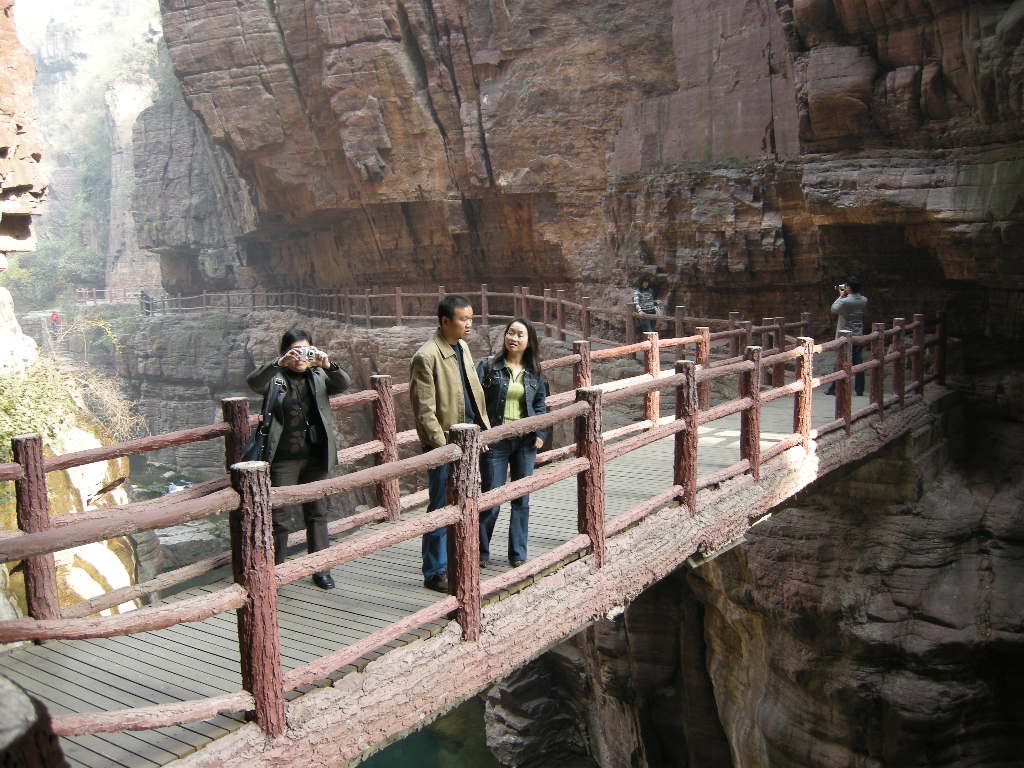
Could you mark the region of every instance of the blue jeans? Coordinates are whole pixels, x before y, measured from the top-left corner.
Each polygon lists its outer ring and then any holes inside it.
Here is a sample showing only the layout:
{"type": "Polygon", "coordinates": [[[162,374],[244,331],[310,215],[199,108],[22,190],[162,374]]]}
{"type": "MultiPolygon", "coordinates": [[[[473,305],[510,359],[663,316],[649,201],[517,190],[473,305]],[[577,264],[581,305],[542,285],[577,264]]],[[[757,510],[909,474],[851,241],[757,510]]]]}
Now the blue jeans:
{"type": "MultiPolygon", "coordinates": [[[[530,433],[524,436],[507,439],[491,445],[489,451],[481,456],[481,468],[482,486],[484,493],[504,484],[509,470],[513,481],[532,475],[536,461],[535,434],[530,433]]],[[[525,495],[512,501],[509,531],[508,561],[521,561],[527,559],[529,508],[529,496],[525,495]]],[[[490,556],[489,546],[500,508],[496,507],[480,511],[480,559],[485,562],[490,556]]]]}
{"type": "MultiPolygon", "coordinates": [[[[421,547],[422,559],[422,569],[424,578],[428,579],[447,570],[447,525],[423,535],[421,547]]],[[[446,483],[450,465],[445,464],[438,467],[428,470],[428,491],[429,497],[427,511],[429,512],[445,506],[446,500],[446,483]]]]}
{"type": "MultiPolygon", "coordinates": [[[[865,388],[865,373],[862,371],[854,374],[854,391],[857,396],[863,396],[865,388]]],[[[861,345],[851,344],[851,365],[860,365],[863,361],[863,351],[861,345]]],[[[835,395],[835,382],[833,382],[826,391],[827,395],[835,395]]]]}

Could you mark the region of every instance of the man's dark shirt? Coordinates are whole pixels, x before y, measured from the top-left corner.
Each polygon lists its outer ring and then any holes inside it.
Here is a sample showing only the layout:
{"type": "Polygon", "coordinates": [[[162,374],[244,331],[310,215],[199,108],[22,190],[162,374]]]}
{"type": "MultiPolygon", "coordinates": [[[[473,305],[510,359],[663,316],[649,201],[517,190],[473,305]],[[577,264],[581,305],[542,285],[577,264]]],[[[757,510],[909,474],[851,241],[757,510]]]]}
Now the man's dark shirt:
{"type": "Polygon", "coordinates": [[[468,379],[461,345],[457,341],[453,348],[456,354],[463,387],[464,404],[467,421],[471,421],[479,426],[483,427],[483,422],[477,409],[471,393],[471,389],[468,379]]]}

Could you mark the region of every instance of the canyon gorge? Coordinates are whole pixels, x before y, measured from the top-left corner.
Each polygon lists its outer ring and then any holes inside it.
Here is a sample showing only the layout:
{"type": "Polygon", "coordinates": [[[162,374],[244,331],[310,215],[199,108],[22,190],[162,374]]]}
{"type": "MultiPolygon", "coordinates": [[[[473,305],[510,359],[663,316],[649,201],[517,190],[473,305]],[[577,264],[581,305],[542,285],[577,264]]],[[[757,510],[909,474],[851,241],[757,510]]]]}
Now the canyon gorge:
{"type": "MultiPolygon", "coordinates": [[[[589,0],[159,0],[159,30],[141,24],[146,73],[118,78],[105,91],[110,148],[109,221],[102,222],[107,288],[190,296],[204,291],[514,285],[569,288],[599,305],[625,307],[640,276],[653,278],[660,299],[708,316],[814,313],[816,337],[830,338],[833,284],[858,274],[875,320],[944,310],[958,345],[949,384],[958,394],[937,435],[913,435],[887,452],[817,484],[714,560],[675,572],[632,603],[483,693],[488,748],[503,766],[777,768],[805,766],[1013,766],[1022,751],[1024,621],[1020,610],[1024,537],[1024,384],[1019,347],[1024,338],[1024,0],[589,0]]],[[[90,363],[118,376],[153,434],[217,421],[220,398],[246,394],[244,375],[272,354],[282,328],[301,323],[352,372],[357,389],[381,372],[402,381],[425,328],[356,329],[340,322],[275,311],[141,317],[130,305],[100,310],[124,346],[93,349],[90,363]]],[[[44,186],[36,121],[26,110],[32,62],[20,54],[0,76],[0,251],[26,250],[44,186]]],[[[199,481],[223,472],[223,449],[217,441],[165,450],[151,457],[177,476],[199,481]]],[[[224,549],[223,535],[195,529],[165,554],[165,568],[224,549]]],[[[51,30],[47,76],[61,83],[77,55],[73,29],[51,30]]],[[[369,417],[358,409],[337,424],[343,445],[369,439],[369,417]]],[[[113,543],[126,583],[134,578],[135,541],[113,543]]],[[[58,198],[80,183],[70,169],[51,177],[58,198]]],[[[473,338],[476,357],[495,349],[497,326],[473,338]]],[[[355,493],[334,506],[338,516],[372,501],[355,493]]],[[[545,339],[546,357],[567,353],[566,344],[545,339]]],[[[98,484],[129,474],[117,465],[98,484]]],[[[616,374],[643,369],[625,360],[616,374]]],[[[412,426],[403,407],[398,429],[412,426]]],[[[15,38],[0,24],[0,42],[15,38]]]]}

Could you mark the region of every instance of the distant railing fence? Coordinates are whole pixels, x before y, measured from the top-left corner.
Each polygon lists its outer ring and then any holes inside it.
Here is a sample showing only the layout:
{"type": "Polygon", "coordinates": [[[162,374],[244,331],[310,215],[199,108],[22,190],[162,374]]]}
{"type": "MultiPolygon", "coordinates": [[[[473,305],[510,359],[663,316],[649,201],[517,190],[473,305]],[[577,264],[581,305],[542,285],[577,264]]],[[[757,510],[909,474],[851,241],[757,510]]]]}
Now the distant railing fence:
{"type": "MultiPolygon", "coordinates": [[[[206,719],[223,712],[254,710],[257,723],[271,736],[284,732],[285,692],[323,678],[415,628],[453,613],[467,642],[480,637],[482,600],[585,551],[592,553],[596,567],[604,565],[607,539],[677,500],[696,515],[698,491],[748,472],[757,481],[766,465],[794,446],[810,447],[812,440],[871,415],[882,420],[888,410],[919,398],[927,381],[944,379],[945,326],[940,318],[933,334],[927,335],[922,314],[909,323],[897,317],[889,328],[877,322],[868,335],[841,337],[819,345],[805,335],[788,344],[786,330],[806,327],[807,318],[792,324],[775,317],[757,327],[737,317],[694,328],[692,334],[663,339],[655,331],[623,346],[592,351],[588,339],[573,341],[573,354],[544,362],[545,369],[573,367],[573,390],[549,396],[550,412],[483,431],[469,424],[451,427],[449,445],[399,460],[398,447],[418,441],[414,431],[397,432],[394,399],[409,389],[386,376],[374,376],[371,389],[330,398],[334,411],[369,405],[374,415],[373,440],[339,450],[339,462],[374,456],[377,465],[301,486],[270,487],[268,464],[239,460],[256,420],[245,397],[222,400],[223,421],[215,424],[47,458],[39,434],[13,438],[14,463],[0,464],[0,480],[15,480],[19,531],[0,533],[0,562],[24,561],[29,618],[0,622],[0,643],[107,637],[157,629],[237,609],[243,691],[198,700],[109,712],[55,716],[54,731],[63,735],[152,728],[206,719]],[[277,588],[447,525],[455,548],[449,567],[450,595],[355,643],[298,668],[282,672],[277,607],[277,588]],[[74,546],[178,524],[220,512],[229,512],[232,550],[60,611],[53,553],[74,546]],[[47,499],[47,472],[219,437],[224,439],[227,475],[162,498],[64,516],[51,516],[47,499]],[[478,512],[573,476],[577,476],[578,536],[500,576],[482,580],[479,565],[478,512]],[[270,510],[368,486],[376,487],[378,506],[330,524],[332,534],[386,520],[386,526],[274,566],[270,510]],[[605,463],[669,435],[674,439],[673,484],[619,517],[605,521],[605,463]],[[575,442],[540,454],[541,468],[533,475],[482,494],[478,480],[480,447],[567,421],[575,422],[575,442]],[[211,593],[113,616],[95,616],[98,612],[158,591],[230,562],[236,583],[211,593]],[[735,464],[712,474],[698,477],[698,426],[738,413],[741,419],[740,451],[735,464]],[[450,504],[429,513],[401,520],[401,513],[426,501],[426,491],[400,494],[399,478],[452,462],[450,504]],[[768,449],[761,449],[760,415],[764,403],[793,395],[793,432],[768,449]],[[597,362],[643,353],[646,373],[593,386],[592,367],[597,362]],[[634,398],[643,398],[643,419],[612,431],[602,429],[602,407],[634,398]],[[835,420],[814,430],[810,416],[813,389],[836,383],[835,420]],[[724,377],[737,377],[739,397],[710,406],[710,382],[724,377]],[[859,371],[870,375],[870,405],[853,412],[851,381],[859,371]],[[838,354],[838,370],[818,378],[813,373],[814,356],[832,352],[838,354]],[[661,371],[660,352],[671,349],[691,358],[661,371]],[[674,391],[674,416],[661,418],[659,397],[662,391],[674,391]],[[870,359],[856,366],[850,363],[853,343],[870,351],[870,359]],[[717,339],[727,346],[727,358],[710,361],[710,345],[717,339]],[[926,374],[925,353],[933,348],[932,373],[926,374]],[[751,346],[754,334],[773,347],[751,346]],[[885,376],[892,376],[892,395],[886,395],[885,376]],[[760,382],[770,375],[772,387],[764,390],[760,382]]],[[[544,295],[542,312],[559,334],[567,333],[564,313],[570,302],[544,295]]],[[[535,302],[538,297],[514,291],[516,302],[535,302]]],[[[291,535],[289,544],[306,539],[302,530],[291,535]]]]}

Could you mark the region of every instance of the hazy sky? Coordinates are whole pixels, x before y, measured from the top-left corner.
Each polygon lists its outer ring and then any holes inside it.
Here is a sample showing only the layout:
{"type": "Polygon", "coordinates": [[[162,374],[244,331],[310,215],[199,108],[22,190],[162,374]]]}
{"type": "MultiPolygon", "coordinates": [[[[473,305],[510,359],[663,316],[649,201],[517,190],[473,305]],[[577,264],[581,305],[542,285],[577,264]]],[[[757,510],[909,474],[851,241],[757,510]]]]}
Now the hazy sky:
{"type": "Polygon", "coordinates": [[[14,16],[19,38],[34,56],[42,47],[46,28],[51,20],[59,20],[76,31],[79,38],[87,41],[91,38],[110,38],[112,33],[135,40],[152,24],[159,28],[158,0],[16,0],[14,7],[14,16]]]}

